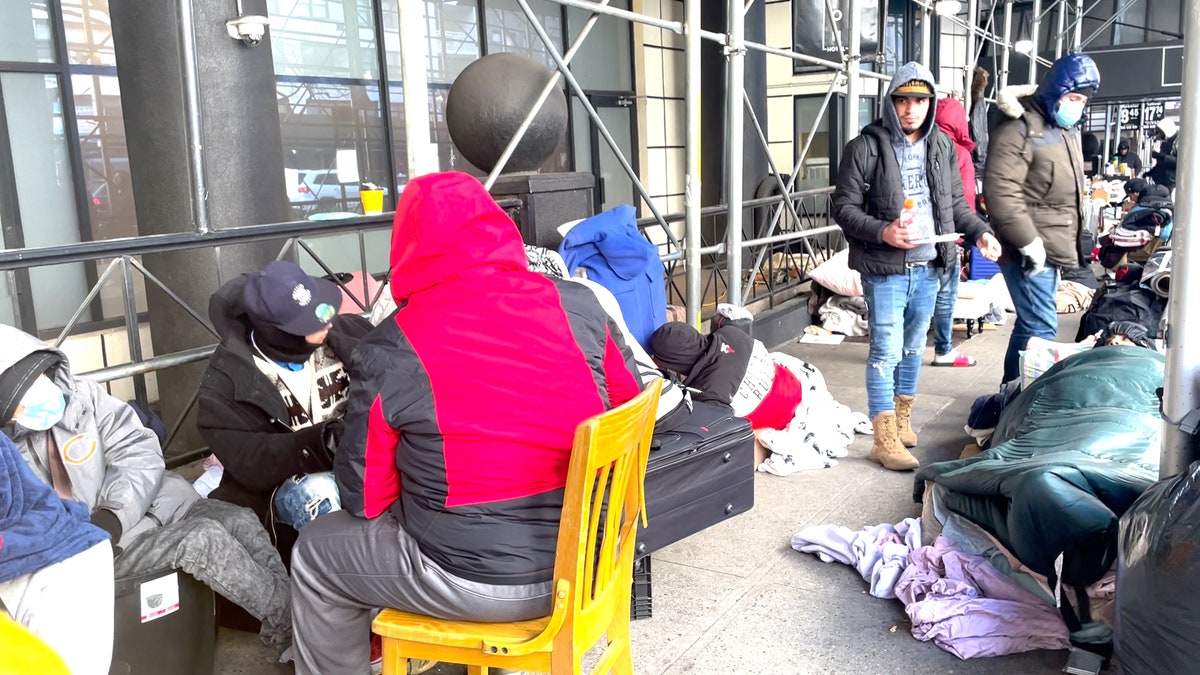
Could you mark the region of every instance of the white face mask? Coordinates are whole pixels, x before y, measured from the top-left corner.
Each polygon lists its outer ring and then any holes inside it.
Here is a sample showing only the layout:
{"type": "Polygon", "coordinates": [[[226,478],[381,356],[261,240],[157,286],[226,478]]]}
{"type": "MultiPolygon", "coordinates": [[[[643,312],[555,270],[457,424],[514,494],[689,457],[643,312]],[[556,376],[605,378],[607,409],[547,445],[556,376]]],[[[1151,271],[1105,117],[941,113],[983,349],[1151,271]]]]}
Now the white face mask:
{"type": "Polygon", "coordinates": [[[23,411],[13,419],[19,425],[27,429],[38,431],[44,431],[50,429],[62,419],[65,409],[65,398],[60,388],[44,375],[39,375],[19,403],[23,411]]]}

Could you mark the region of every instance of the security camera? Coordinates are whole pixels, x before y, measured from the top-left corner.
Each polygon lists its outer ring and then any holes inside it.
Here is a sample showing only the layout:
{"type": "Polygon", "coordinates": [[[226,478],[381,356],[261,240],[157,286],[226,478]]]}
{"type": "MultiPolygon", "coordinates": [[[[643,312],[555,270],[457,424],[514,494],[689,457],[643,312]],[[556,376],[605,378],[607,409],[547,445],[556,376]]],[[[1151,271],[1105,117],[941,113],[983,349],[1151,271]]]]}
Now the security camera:
{"type": "Polygon", "coordinates": [[[256,15],[245,15],[226,21],[227,32],[231,38],[241,41],[249,46],[256,46],[261,43],[265,35],[269,20],[266,16],[256,15]]]}

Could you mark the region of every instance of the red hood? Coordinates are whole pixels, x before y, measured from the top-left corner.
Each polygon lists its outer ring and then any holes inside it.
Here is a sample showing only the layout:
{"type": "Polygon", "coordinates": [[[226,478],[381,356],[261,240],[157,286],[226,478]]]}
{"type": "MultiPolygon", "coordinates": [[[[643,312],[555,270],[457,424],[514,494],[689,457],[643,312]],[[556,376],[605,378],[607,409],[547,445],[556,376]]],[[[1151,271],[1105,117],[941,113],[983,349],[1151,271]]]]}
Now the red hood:
{"type": "Polygon", "coordinates": [[[406,302],[414,294],[456,277],[501,271],[526,270],[528,265],[522,240],[515,224],[495,202],[477,179],[465,173],[445,172],[426,175],[411,180],[405,187],[395,213],[391,245],[390,268],[390,290],[398,304],[406,302]]]}
{"type": "Polygon", "coordinates": [[[938,100],[935,116],[935,122],[957,145],[971,153],[977,145],[971,140],[966,112],[961,102],[951,96],[938,100]]]}

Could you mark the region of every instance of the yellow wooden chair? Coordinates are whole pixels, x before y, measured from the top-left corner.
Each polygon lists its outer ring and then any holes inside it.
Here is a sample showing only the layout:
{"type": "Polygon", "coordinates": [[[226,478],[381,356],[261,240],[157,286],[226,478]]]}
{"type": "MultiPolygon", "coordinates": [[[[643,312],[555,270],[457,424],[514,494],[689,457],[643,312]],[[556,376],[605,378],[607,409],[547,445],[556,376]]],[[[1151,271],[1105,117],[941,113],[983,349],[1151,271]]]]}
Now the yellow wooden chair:
{"type": "Polygon", "coordinates": [[[69,675],[69,670],[60,656],[40,639],[21,625],[12,620],[5,611],[0,610],[0,675],[69,675]]]}
{"type": "Polygon", "coordinates": [[[576,432],[567,481],[556,558],[552,614],[544,618],[512,623],[483,623],[447,621],[385,608],[373,622],[373,631],[382,637],[384,675],[404,675],[409,658],[466,664],[470,675],[487,675],[489,667],[526,670],[561,675],[581,673],[581,657],[604,636],[608,642],[593,673],[633,674],[629,632],[633,556],[637,521],[644,508],[643,485],[661,382],[656,382],[639,395],[620,407],[583,422],[576,432]]]}

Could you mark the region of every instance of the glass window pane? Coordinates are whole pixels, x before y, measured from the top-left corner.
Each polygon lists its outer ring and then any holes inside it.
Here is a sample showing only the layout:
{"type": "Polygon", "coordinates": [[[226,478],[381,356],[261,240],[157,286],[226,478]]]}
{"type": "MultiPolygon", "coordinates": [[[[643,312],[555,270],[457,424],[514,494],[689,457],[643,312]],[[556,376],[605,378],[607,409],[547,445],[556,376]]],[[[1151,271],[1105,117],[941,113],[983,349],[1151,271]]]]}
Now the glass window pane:
{"type": "MultiPolygon", "coordinates": [[[[829,150],[830,146],[829,129],[829,114],[824,114],[816,128],[816,132],[803,165],[796,189],[803,190],[830,186],[831,176],[829,150]]],[[[800,151],[805,147],[820,109],[824,96],[796,96],[795,101],[795,113],[794,120],[796,140],[795,149],[798,159],[800,151]]]]}
{"type": "Polygon", "coordinates": [[[593,174],[591,138],[591,128],[590,119],[584,105],[576,98],[572,96],[573,120],[573,129],[572,133],[575,151],[575,158],[574,171],[593,174]]]}
{"type": "Polygon", "coordinates": [[[1149,4],[1148,17],[1148,27],[1156,30],[1146,30],[1146,41],[1160,41],[1177,39],[1181,38],[1181,0],[1146,0],[1149,4]]]}
{"type": "MultiPolygon", "coordinates": [[[[467,65],[481,56],[478,29],[478,0],[458,0],[454,5],[440,0],[425,0],[425,33],[427,37],[427,76],[430,83],[450,84],[467,65]]],[[[384,2],[383,9],[385,47],[390,79],[397,81],[401,79],[401,48],[396,4],[384,2]]]]}
{"type": "Polygon", "coordinates": [[[69,62],[73,64],[102,65],[116,65],[111,26],[108,0],[61,0],[69,62]]]}
{"type": "MultiPolygon", "coordinates": [[[[62,105],[57,75],[0,73],[0,92],[5,108],[25,247],[75,243],[80,240],[70,153],[62,115],[62,105]]],[[[39,329],[64,325],[87,292],[83,264],[30,268],[30,276],[39,329]]],[[[91,317],[86,311],[83,319],[87,320],[91,317]]]]}
{"type": "Polygon", "coordinates": [[[0,26],[4,26],[0,33],[3,37],[0,41],[0,61],[31,62],[43,62],[52,63],[57,61],[51,23],[49,17],[47,0],[5,0],[0,3],[0,26]]]}
{"type": "Polygon", "coordinates": [[[870,124],[876,117],[875,97],[869,97],[865,96],[860,98],[859,109],[859,128],[860,130],[870,124]]]}
{"type": "MultiPolygon", "coordinates": [[[[540,62],[553,70],[556,66],[518,4],[515,0],[490,0],[486,3],[487,11],[487,53],[506,52],[520,54],[540,62]]],[[[548,0],[530,0],[529,5],[560,54],[564,51],[561,15],[561,6],[548,0]]]]}
{"type": "MultiPolygon", "coordinates": [[[[628,21],[601,15],[570,64],[571,69],[583,87],[589,90],[632,91],[633,86],[631,70],[630,25],[628,21]]],[[[568,8],[568,23],[571,38],[567,46],[573,43],[592,13],[576,8],[568,8]]],[[[619,9],[629,9],[629,0],[619,0],[611,3],[611,7],[619,9]]]]}
{"type": "Polygon", "coordinates": [[[429,63],[428,73],[429,81],[439,83],[451,83],[464,68],[482,55],[480,50],[477,1],[473,0],[459,0],[454,4],[431,0],[426,0],[426,32],[429,41],[427,47],[429,63]]]}
{"type": "Polygon", "coordinates": [[[389,161],[380,109],[379,90],[377,86],[321,84],[280,81],[277,85],[285,169],[295,170],[298,183],[294,191],[289,188],[294,216],[299,220],[315,213],[332,212],[361,212],[360,183],[369,181],[386,187],[385,210],[393,208],[389,161]]]}
{"type": "Polygon", "coordinates": [[[439,168],[446,171],[451,170],[464,172],[478,176],[486,176],[485,172],[472,164],[455,148],[449,134],[446,122],[445,111],[449,88],[431,88],[430,92],[431,104],[431,114],[430,119],[432,140],[438,146],[439,162],[439,168]]]}
{"type": "Polygon", "coordinates": [[[1146,26],[1146,0],[1117,0],[1118,11],[1125,9],[1123,13],[1114,25],[1115,31],[1113,43],[1117,45],[1133,44],[1145,42],[1146,31],[1141,27],[1146,26]]]}
{"type": "Polygon", "coordinates": [[[271,40],[276,74],[369,79],[378,78],[378,61],[374,32],[374,15],[370,0],[268,0],[268,13],[272,17],[271,40]]]}
{"type": "Polygon", "coordinates": [[[92,239],[106,239],[137,236],[138,232],[128,153],[117,78],[113,76],[73,75],[72,82],[83,163],[83,170],[92,228],[92,239]]]}
{"type": "MultiPolygon", "coordinates": [[[[624,170],[609,145],[601,139],[599,154],[599,180],[602,181],[604,201],[599,210],[606,210],[621,204],[637,205],[640,200],[635,198],[635,190],[632,180],[624,170]]],[[[633,109],[622,107],[601,107],[596,110],[605,126],[628,161],[636,161],[634,154],[631,114],[633,109]]]]}
{"type": "MultiPolygon", "coordinates": [[[[453,4],[439,0],[425,0],[425,23],[427,71],[426,75],[431,83],[450,84],[473,61],[481,56],[479,45],[479,0],[458,0],[453,4]]],[[[384,42],[388,59],[388,74],[392,80],[400,80],[400,20],[396,15],[395,7],[384,3],[384,42]]]]}

